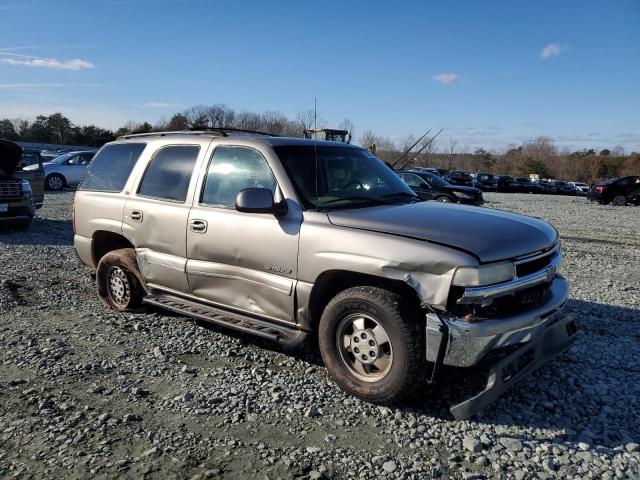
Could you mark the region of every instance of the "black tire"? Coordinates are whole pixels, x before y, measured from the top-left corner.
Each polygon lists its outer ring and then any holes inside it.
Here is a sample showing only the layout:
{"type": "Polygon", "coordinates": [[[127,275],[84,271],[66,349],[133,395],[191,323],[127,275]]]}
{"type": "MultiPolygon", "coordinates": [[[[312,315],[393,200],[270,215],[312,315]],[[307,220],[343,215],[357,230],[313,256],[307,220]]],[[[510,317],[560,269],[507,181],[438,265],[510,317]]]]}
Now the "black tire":
{"type": "Polygon", "coordinates": [[[441,197],[436,197],[434,200],[438,202],[447,203],[454,203],[454,200],[447,196],[439,196],[441,197]]]}
{"type": "Polygon", "coordinates": [[[45,181],[45,185],[48,190],[55,191],[59,191],[63,189],[66,185],[66,180],[62,175],[54,173],[46,177],[45,181]]]}
{"type": "Polygon", "coordinates": [[[131,311],[139,308],[146,293],[142,278],[139,272],[136,260],[135,250],[131,248],[126,248],[110,252],[103,256],[98,264],[96,276],[98,294],[105,305],[117,311],[131,311]]]}
{"type": "Polygon", "coordinates": [[[618,195],[613,198],[612,202],[614,206],[625,206],[627,203],[627,197],[624,195],[618,195]]]}
{"type": "MultiPolygon", "coordinates": [[[[354,287],[341,292],[332,299],[326,307],[321,317],[319,329],[319,346],[324,363],[330,375],[339,386],[348,393],[367,401],[378,404],[391,404],[404,398],[420,385],[425,368],[425,352],[424,329],[417,310],[406,309],[407,302],[398,294],[377,287],[354,287]],[[341,327],[348,319],[361,315],[373,318],[384,330],[388,338],[388,348],[392,353],[388,368],[383,372],[376,372],[382,376],[363,379],[349,366],[349,358],[354,357],[353,350],[349,352],[347,347],[340,349],[344,342],[341,327]]],[[[354,358],[353,365],[359,362],[354,358]]],[[[382,356],[382,342],[380,348],[382,356]]],[[[360,330],[369,332],[373,330],[360,330]]]]}

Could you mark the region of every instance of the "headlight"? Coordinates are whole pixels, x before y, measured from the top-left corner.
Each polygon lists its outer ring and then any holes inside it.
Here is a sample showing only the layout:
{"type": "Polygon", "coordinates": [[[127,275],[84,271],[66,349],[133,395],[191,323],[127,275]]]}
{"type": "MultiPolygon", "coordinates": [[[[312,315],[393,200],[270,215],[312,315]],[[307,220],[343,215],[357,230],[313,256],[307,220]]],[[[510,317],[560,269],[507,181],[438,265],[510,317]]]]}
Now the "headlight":
{"type": "Polygon", "coordinates": [[[30,195],[32,194],[32,190],[30,182],[26,180],[23,180],[22,183],[22,192],[30,195]]]}
{"type": "Polygon", "coordinates": [[[454,192],[455,195],[459,198],[465,199],[469,199],[473,198],[471,194],[460,192],[454,192]]]}
{"type": "Polygon", "coordinates": [[[512,280],[515,276],[515,266],[510,262],[503,262],[475,267],[459,267],[455,272],[453,277],[452,284],[458,286],[473,287],[490,285],[512,280]]]}

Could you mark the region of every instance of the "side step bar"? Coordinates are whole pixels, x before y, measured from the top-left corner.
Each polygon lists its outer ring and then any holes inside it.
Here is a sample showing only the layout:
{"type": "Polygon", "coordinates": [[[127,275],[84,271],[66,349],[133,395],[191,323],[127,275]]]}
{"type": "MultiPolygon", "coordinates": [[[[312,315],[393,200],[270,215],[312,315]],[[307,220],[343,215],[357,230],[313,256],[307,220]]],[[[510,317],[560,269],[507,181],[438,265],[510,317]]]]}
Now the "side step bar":
{"type": "Polygon", "coordinates": [[[280,343],[287,348],[296,348],[303,344],[309,335],[308,332],[258,319],[239,313],[233,312],[170,294],[153,290],[145,297],[142,302],[180,314],[239,331],[280,343]]]}

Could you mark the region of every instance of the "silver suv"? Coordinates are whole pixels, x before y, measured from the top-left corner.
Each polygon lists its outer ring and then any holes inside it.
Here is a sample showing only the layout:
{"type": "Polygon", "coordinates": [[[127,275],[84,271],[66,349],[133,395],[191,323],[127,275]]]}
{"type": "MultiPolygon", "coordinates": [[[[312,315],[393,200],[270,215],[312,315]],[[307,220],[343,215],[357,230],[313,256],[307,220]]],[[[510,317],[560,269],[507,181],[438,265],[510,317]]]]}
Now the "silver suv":
{"type": "Polygon", "coordinates": [[[82,262],[97,270],[97,292],[105,304],[117,310],[134,309],[145,303],[295,347],[316,335],[322,358],[332,378],[346,391],[368,401],[386,404],[402,399],[424,380],[435,382],[443,366],[469,367],[488,362],[489,376],[485,389],[451,409],[456,418],[466,418],[488,405],[504,390],[552,357],[569,349],[575,338],[575,323],[560,314],[568,298],[568,283],[557,271],[562,257],[557,230],[541,220],[482,208],[420,201],[392,170],[364,148],[345,144],[221,130],[131,135],[104,146],[93,159],[76,194],[74,209],[75,248],[82,262]]]}

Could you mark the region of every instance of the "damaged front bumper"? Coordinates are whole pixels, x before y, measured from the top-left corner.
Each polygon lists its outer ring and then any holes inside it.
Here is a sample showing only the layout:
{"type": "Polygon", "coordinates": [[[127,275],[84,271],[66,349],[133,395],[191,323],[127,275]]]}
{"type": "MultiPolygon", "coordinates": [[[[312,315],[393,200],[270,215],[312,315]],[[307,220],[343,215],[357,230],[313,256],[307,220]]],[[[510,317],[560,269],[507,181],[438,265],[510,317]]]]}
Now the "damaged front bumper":
{"type": "Polygon", "coordinates": [[[549,286],[549,294],[545,301],[534,307],[513,315],[488,319],[477,318],[471,323],[433,313],[427,315],[427,360],[436,364],[436,369],[441,364],[458,367],[469,367],[475,365],[490,352],[507,347],[517,348],[504,358],[491,366],[486,386],[480,393],[451,408],[452,413],[456,419],[465,419],[477,413],[494,401],[505,391],[535,369],[559,354],[569,349],[575,340],[576,328],[575,323],[562,315],[569,293],[569,284],[563,276],[557,275],[549,286]]]}

